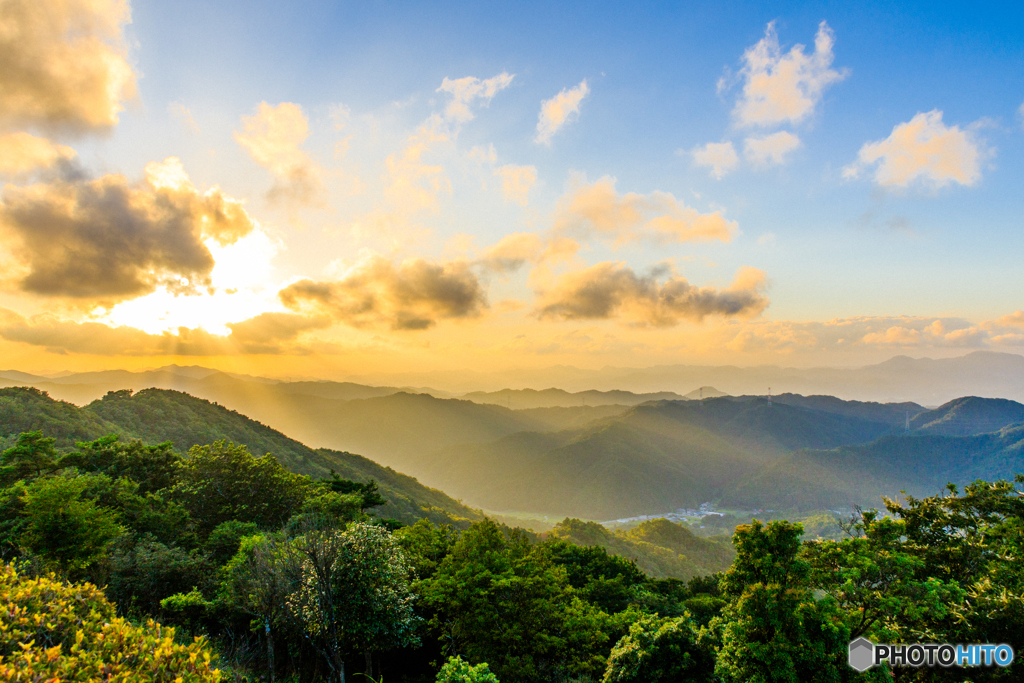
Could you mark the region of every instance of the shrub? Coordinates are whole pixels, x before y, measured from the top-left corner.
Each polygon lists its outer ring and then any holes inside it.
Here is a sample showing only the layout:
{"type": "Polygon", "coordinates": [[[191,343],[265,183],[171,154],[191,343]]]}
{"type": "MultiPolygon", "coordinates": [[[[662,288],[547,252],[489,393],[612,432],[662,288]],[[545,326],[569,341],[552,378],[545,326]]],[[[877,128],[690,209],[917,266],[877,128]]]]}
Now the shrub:
{"type": "Polygon", "coordinates": [[[33,579],[21,577],[11,565],[4,565],[0,570],[0,603],[6,607],[0,630],[0,681],[15,683],[56,680],[87,683],[116,680],[143,683],[218,683],[221,673],[212,667],[212,656],[204,639],[199,638],[185,646],[174,642],[174,630],[150,620],[143,627],[114,616],[114,608],[92,584],[67,584],[50,575],[33,579]]]}
{"type": "Polygon", "coordinates": [[[499,683],[498,679],[489,669],[487,663],[483,663],[473,666],[458,656],[452,656],[441,668],[436,679],[436,683],[499,683]]]}

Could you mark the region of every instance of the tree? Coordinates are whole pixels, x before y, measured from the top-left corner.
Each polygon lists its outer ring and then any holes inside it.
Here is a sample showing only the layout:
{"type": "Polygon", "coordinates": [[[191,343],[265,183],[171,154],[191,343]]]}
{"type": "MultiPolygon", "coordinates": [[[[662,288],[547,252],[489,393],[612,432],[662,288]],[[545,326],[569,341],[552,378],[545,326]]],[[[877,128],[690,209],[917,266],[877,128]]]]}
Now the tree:
{"type": "Polygon", "coordinates": [[[367,675],[372,675],[373,652],[407,646],[416,641],[414,631],[417,621],[412,605],[414,597],[409,585],[411,567],[398,545],[385,529],[359,522],[343,533],[333,528],[311,530],[293,541],[292,548],[298,557],[301,576],[298,588],[289,599],[290,609],[323,655],[337,680],[344,683],[343,648],[347,645],[365,654],[367,675]]]}
{"type": "Polygon", "coordinates": [[[301,508],[311,488],[311,480],[307,477],[290,473],[270,454],[255,458],[244,445],[240,446],[224,441],[218,441],[211,445],[193,447],[179,469],[178,480],[170,494],[187,509],[204,536],[222,523],[234,519],[253,522],[263,529],[276,529],[301,508]]]}
{"type": "Polygon", "coordinates": [[[712,677],[715,666],[715,659],[709,643],[702,642],[687,616],[661,619],[654,616],[645,616],[631,626],[627,635],[620,639],[611,652],[602,683],[703,683],[712,677]]]}
{"type": "Polygon", "coordinates": [[[771,522],[766,526],[755,519],[752,524],[738,527],[732,539],[738,554],[731,568],[723,576],[722,587],[730,602],[708,628],[720,641],[715,673],[726,680],[747,683],[822,683],[838,681],[846,666],[846,650],[849,640],[849,631],[833,602],[828,599],[815,601],[808,580],[809,564],[799,557],[801,525],[781,521],[771,522]]]}
{"type": "Polygon", "coordinates": [[[105,556],[110,545],[124,530],[118,523],[118,516],[114,511],[101,507],[93,500],[84,495],[91,484],[90,477],[102,477],[102,474],[73,477],[58,476],[37,479],[24,488],[24,513],[25,521],[19,540],[20,544],[70,575],[79,575],[105,556]]]}
{"type": "Polygon", "coordinates": [[[433,612],[429,623],[439,634],[445,653],[465,655],[475,661],[487,661],[504,681],[525,681],[569,675],[600,675],[612,634],[627,627],[579,597],[569,583],[565,568],[555,565],[544,551],[533,546],[521,531],[510,531],[508,537],[494,521],[484,520],[465,530],[429,580],[422,582],[420,588],[424,603],[433,612]]]}
{"type": "Polygon", "coordinates": [[[237,552],[224,568],[222,587],[222,593],[229,603],[245,612],[258,618],[262,623],[265,635],[269,681],[273,683],[275,676],[275,646],[273,632],[288,616],[288,598],[296,589],[297,580],[294,556],[280,538],[264,535],[254,535],[243,538],[237,552]]]}
{"type": "Polygon", "coordinates": [[[0,453],[0,484],[8,483],[21,479],[41,477],[45,473],[49,473],[56,469],[57,454],[54,447],[55,439],[44,437],[42,431],[33,431],[21,433],[16,444],[0,453]]]}
{"type": "Polygon", "coordinates": [[[139,494],[145,494],[167,488],[174,484],[182,459],[174,450],[171,442],[154,445],[147,445],[137,440],[122,442],[117,434],[111,434],[89,442],[80,442],[76,444],[78,450],[61,457],[59,467],[77,467],[80,471],[103,473],[114,479],[125,477],[137,482],[139,494]]]}

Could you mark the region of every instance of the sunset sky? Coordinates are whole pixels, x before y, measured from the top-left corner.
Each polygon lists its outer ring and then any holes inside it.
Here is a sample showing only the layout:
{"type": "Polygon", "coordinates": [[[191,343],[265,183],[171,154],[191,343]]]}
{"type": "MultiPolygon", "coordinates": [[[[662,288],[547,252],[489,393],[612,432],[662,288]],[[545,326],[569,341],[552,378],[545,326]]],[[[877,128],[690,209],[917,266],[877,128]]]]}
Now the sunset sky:
{"type": "Polygon", "coordinates": [[[315,1],[0,0],[0,369],[46,372],[198,364],[252,374],[330,378],[431,370],[505,370],[516,367],[687,364],[861,365],[898,355],[945,357],[982,349],[1024,354],[1024,7],[1011,3],[771,3],[426,3],[315,1]]]}

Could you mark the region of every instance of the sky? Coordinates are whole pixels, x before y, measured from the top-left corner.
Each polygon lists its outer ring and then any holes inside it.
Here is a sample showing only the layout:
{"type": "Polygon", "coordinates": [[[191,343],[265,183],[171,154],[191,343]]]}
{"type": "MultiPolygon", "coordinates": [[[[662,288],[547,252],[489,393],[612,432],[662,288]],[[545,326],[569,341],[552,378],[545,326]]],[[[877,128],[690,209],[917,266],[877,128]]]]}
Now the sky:
{"type": "Polygon", "coordinates": [[[696,365],[858,366],[900,355],[946,358],[981,349],[1024,354],[1024,9],[1014,3],[573,3],[257,1],[0,0],[0,367],[40,373],[187,364],[272,376],[343,377],[418,371],[505,371],[513,368],[696,365]]]}

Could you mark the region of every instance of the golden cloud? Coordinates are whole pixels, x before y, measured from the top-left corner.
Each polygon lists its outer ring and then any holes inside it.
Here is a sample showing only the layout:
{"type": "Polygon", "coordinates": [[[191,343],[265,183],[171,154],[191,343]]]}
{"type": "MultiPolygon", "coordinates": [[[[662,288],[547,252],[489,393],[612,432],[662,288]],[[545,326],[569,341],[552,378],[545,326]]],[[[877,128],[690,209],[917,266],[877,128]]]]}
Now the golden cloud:
{"type": "Polygon", "coordinates": [[[133,185],[122,175],[107,175],[95,180],[61,181],[18,187],[6,185],[0,205],[0,237],[9,246],[20,271],[15,287],[29,293],[89,301],[106,305],[154,291],[160,285],[185,293],[207,285],[215,262],[204,241],[211,238],[221,245],[231,244],[256,227],[239,202],[223,194],[218,187],[201,194],[190,181],[177,158],[147,165],[145,182],[133,185]]]}
{"type": "Polygon", "coordinates": [[[578,116],[581,102],[591,92],[585,78],[575,87],[563,90],[553,98],[543,101],[537,125],[537,135],[534,141],[548,145],[553,135],[572,119],[578,116]]]}
{"type": "Polygon", "coordinates": [[[310,317],[289,313],[265,313],[248,320],[228,325],[233,332],[227,337],[212,334],[200,328],[178,328],[174,333],[150,334],[130,326],[113,327],[97,322],[76,322],[48,314],[26,318],[13,311],[0,308],[0,337],[7,340],[43,347],[53,353],[74,353],[107,356],[163,356],[168,355],[191,356],[209,356],[255,354],[310,354],[309,348],[293,342],[303,332],[329,327],[333,323],[326,316],[310,317]]]}
{"type": "Polygon", "coordinates": [[[748,317],[761,313],[769,303],[763,292],[766,286],[764,272],[748,267],[739,270],[733,283],[726,289],[693,286],[684,278],[672,276],[660,283],[659,276],[666,274],[664,269],[642,277],[622,263],[603,262],[582,270],[568,273],[558,278],[550,289],[540,294],[536,310],[537,317],[568,320],[620,318],[643,325],[666,327],[675,325],[682,319],[700,322],[707,316],[748,317]]]}
{"type": "Polygon", "coordinates": [[[16,132],[0,136],[0,176],[12,178],[23,178],[40,169],[47,169],[70,161],[76,157],[76,153],[72,148],[54,143],[45,138],[34,136],[25,132],[16,132]]]}
{"type": "Polygon", "coordinates": [[[743,58],[744,66],[741,72],[744,83],[742,96],[737,102],[733,114],[738,123],[745,126],[761,126],[774,125],[784,122],[797,123],[811,114],[828,86],[845,78],[846,71],[832,70],[834,33],[823,20],[815,37],[815,51],[811,54],[805,54],[803,45],[797,44],[786,54],[782,54],[773,22],[769,23],[763,39],[745,51],[743,58]]]}
{"type": "Polygon", "coordinates": [[[708,143],[702,147],[695,148],[691,153],[695,165],[710,168],[712,177],[720,179],[737,165],[739,159],[732,142],[727,141],[720,143],[708,143]]]}
{"type": "Polygon", "coordinates": [[[15,128],[36,126],[47,130],[77,133],[110,127],[116,124],[125,99],[135,96],[135,75],[128,59],[122,27],[131,20],[128,0],[4,0],[0,40],[0,127],[15,128]]]}
{"type": "Polygon", "coordinates": [[[719,212],[702,214],[679,201],[671,193],[655,192],[645,195],[630,193],[619,195],[615,189],[615,179],[606,176],[591,184],[581,183],[561,198],[555,212],[554,227],[556,233],[596,234],[614,239],[617,244],[640,240],[649,240],[660,243],[704,242],[714,240],[729,242],[737,229],[737,222],[725,220],[719,212]]]}
{"type": "Polygon", "coordinates": [[[235,132],[234,139],[248,151],[256,162],[275,175],[275,183],[266,195],[271,204],[283,204],[292,208],[303,206],[323,204],[324,189],[321,179],[321,170],[300,146],[309,135],[308,120],[299,105],[287,101],[274,107],[262,102],[255,115],[242,118],[244,130],[235,132]]]}
{"type": "Polygon", "coordinates": [[[780,131],[773,134],[761,137],[748,137],[744,142],[744,154],[749,163],[756,167],[764,167],[784,164],[788,154],[799,147],[801,142],[798,136],[787,131],[780,131]]]}
{"type": "Polygon", "coordinates": [[[495,169],[494,174],[501,178],[503,195],[506,201],[518,203],[523,206],[528,204],[529,191],[535,183],[537,178],[537,170],[535,166],[519,166],[507,164],[495,169]]]}
{"type": "Polygon", "coordinates": [[[462,319],[479,317],[487,306],[487,300],[478,278],[466,261],[432,263],[420,258],[409,258],[396,265],[385,257],[367,252],[358,262],[347,268],[338,280],[323,282],[304,280],[291,284],[279,293],[279,298],[289,309],[331,316],[335,320],[354,327],[386,326],[396,330],[418,330],[433,327],[440,319],[462,319]]]}
{"type": "Polygon", "coordinates": [[[856,178],[862,169],[878,163],[874,175],[875,183],[886,187],[905,187],[918,179],[937,188],[953,182],[967,186],[974,185],[981,177],[980,163],[987,153],[971,133],[956,126],[947,126],[942,122],[942,111],[935,110],[925,113],[919,113],[909,121],[896,126],[888,138],[864,145],[859,152],[857,161],[843,170],[843,177],[856,178]]]}

